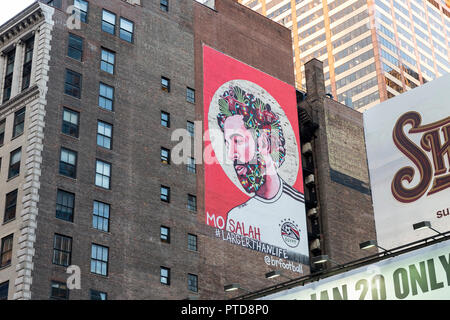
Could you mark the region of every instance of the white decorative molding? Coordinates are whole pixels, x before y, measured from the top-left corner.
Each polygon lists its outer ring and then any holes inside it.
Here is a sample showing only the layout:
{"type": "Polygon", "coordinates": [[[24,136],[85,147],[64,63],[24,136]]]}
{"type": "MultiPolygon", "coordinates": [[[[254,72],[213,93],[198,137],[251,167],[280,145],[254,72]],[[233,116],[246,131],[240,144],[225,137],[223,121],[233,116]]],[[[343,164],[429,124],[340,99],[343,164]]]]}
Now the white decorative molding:
{"type": "Polygon", "coordinates": [[[27,104],[28,123],[27,134],[27,143],[25,153],[25,180],[23,185],[22,208],[20,214],[21,221],[20,228],[20,233],[18,243],[16,272],[17,277],[14,283],[15,287],[13,299],[18,300],[26,300],[31,299],[32,274],[34,266],[33,259],[35,253],[34,244],[36,240],[36,235],[41,170],[44,132],[45,122],[44,120],[46,112],[45,108],[47,104],[46,96],[48,90],[47,86],[52,35],[52,31],[54,24],[52,17],[54,12],[54,8],[44,5],[39,5],[45,17],[45,22],[40,26],[39,31],[35,35],[35,40],[40,46],[35,57],[36,61],[35,82],[39,89],[39,93],[38,97],[27,104]]]}

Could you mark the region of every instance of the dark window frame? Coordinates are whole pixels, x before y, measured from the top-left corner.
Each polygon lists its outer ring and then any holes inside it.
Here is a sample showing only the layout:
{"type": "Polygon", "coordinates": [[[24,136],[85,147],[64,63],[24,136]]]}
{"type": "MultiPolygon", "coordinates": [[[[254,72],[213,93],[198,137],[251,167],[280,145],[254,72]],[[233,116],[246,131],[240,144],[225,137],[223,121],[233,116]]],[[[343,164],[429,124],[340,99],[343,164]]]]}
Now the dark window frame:
{"type": "Polygon", "coordinates": [[[9,180],[20,175],[20,170],[22,154],[21,149],[23,148],[19,147],[11,152],[10,155],[10,159],[8,173],[8,180],[9,180]],[[12,163],[13,159],[13,156],[17,154],[18,153],[20,153],[19,161],[12,163]]]}
{"type": "Polygon", "coordinates": [[[5,208],[3,222],[4,224],[15,219],[16,215],[17,204],[18,194],[18,189],[16,189],[6,194],[5,199],[5,208]]]}
{"type": "Polygon", "coordinates": [[[171,269],[163,266],[160,266],[160,283],[164,285],[170,286],[170,279],[171,281],[170,273],[171,269]],[[167,272],[167,275],[163,275],[163,271],[167,272]]]}
{"type": "Polygon", "coordinates": [[[25,121],[26,107],[24,107],[14,113],[14,117],[13,130],[12,139],[16,138],[24,133],[25,125],[25,121]]]}
{"type": "Polygon", "coordinates": [[[22,91],[26,90],[30,85],[31,81],[32,65],[33,58],[34,44],[35,39],[34,35],[33,35],[25,41],[25,45],[24,62],[22,68],[22,91]]]}
{"type": "Polygon", "coordinates": [[[113,125],[107,122],[100,120],[98,120],[97,123],[97,146],[101,147],[108,150],[112,150],[113,148],[113,125]],[[110,126],[111,135],[109,136],[106,135],[99,132],[99,126],[100,124],[104,124],[110,126]],[[107,147],[103,144],[99,144],[99,135],[103,140],[104,141],[108,141],[109,138],[109,147],[107,147]]]}
{"type": "Polygon", "coordinates": [[[51,280],[51,286],[50,291],[51,289],[50,295],[50,299],[63,300],[68,300],[69,298],[69,294],[70,290],[67,288],[67,284],[63,282],[51,280]],[[58,287],[53,286],[55,285],[58,285],[58,287]],[[65,293],[63,296],[62,293],[65,293]],[[53,293],[57,293],[56,295],[53,293]],[[64,288],[65,286],[65,290],[64,288]]]}
{"type": "Polygon", "coordinates": [[[170,227],[169,227],[162,225],[160,227],[160,238],[161,242],[168,243],[170,243],[171,239],[170,234],[170,227]],[[167,233],[164,233],[165,231],[167,233]],[[164,232],[163,231],[164,229],[164,232]]]}
{"type": "MultiPolygon", "coordinates": [[[[95,274],[103,276],[108,276],[109,266],[109,247],[108,247],[94,243],[92,243],[91,246],[91,254],[90,273],[95,274]],[[101,248],[102,257],[101,258],[97,257],[97,255],[93,258],[93,252],[94,247],[98,247],[101,248]],[[104,251],[106,248],[106,252],[107,256],[105,261],[103,258],[104,251]],[[101,269],[100,273],[95,271],[97,271],[98,262],[100,265],[101,269]],[[103,266],[106,266],[104,274],[103,272],[103,266]],[[93,262],[95,266],[94,271],[93,270],[93,262]]],[[[97,250],[96,249],[96,254],[97,254],[97,250]]]]}
{"type": "Polygon", "coordinates": [[[161,114],[160,121],[161,119],[161,124],[163,127],[170,128],[170,113],[166,112],[161,110],[161,114]],[[168,119],[164,119],[163,116],[166,116],[167,118],[168,119]]]}
{"type": "Polygon", "coordinates": [[[73,110],[66,107],[63,107],[62,118],[62,125],[61,132],[66,135],[77,138],[79,138],[80,113],[77,111],[73,110]],[[76,115],[77,119],[77,123],[75,124],[69,121],[66,121],[64,115],[65,117],[65,112],[66,112],[72,115],[76,115]]]}
{"type": "Polygon", "coordinates": [[[189,233],[188,234],[188,239],[187,237],[188,250],[197,252],[198,250],[198,239],[197,235],[196,235],[189,233]]]}
{"type": "Polygon", "coordinates": [[[165,12],[168,12],[169,10],[169,0],[160,0],[160,9],[165,12]]]}
{"type": "Polygon", "coordinates": [[[186,101],[190,103],[195,104],[195,89],[193,89],[189,87],[187,87],[186,94],[186,101]]]}
{"type": "Polygon", "coordinates": [[[122,17],[120,17],[119,20],[119,38],[125,41],[130,43],[134,43],[134,34],[135,26],[134,22],[126,18],[122,17]],[[123,28],[122,27],[122,22],[123,20],[129,23],[131,23],[132,27],[132,31],[130,33],[130,31],[123,28]],[[129,39],[123,37],[122,35],[123,33],[127,35],[130,35],[131,40],[127,40],[129,39]]]}
{"type": "Polygon", "coordinates": [[[5,76],[3,84],[3,97],[2,101],[3,103],[7,101],[11,98],[11,93],[13,77],[14,73],[15,59],[16,49],[13,49],[7,53],[6,54],[6,63],[5,76]]]}
{"type": "Polygon", "coordinates": [[[100,291],[98,290],[90,289],[90,300],[108,300],[108,294],[105,292],[100,291]],[[102,299],[102,294],[104,295],[104,299],[102,299]],[[98,299],[97,297],[98,295],[98,299]]]}
{"type": "Polygon", "coordinates": [[[0,120],[0,146],[3,146],[4,142],[5,133],[6,127],[6,118],[0,120]]]}
{"type": "Polygon", "coordinates": [[[162,76],[161,77],[161,88],[162,90],[167,92],[170,93],[171,89],[171,80],[169,78],[162,76]],[[166,82],[167,82],[167,84],[163,83],[166,82]]]}
{"type": "Polygon", "coordinates": [[[72,251],[73,241],[72,237],[67,236],[60,234],[55,233],[54,235],[53,242],[53,251],[52,264],[67,267],[71,265],[72,251]],[[65,248],[64,246],[65,242],[63,241],[68,241],[67,244],[69,244],[69,248],[65,248]],[[60,244],[59,248],[58,246],[57,248],[57,242],[59,238],[60,244]]]}
{"type": "Polygon", "coordinates": [[[198,292],[198,277],[197,275],[188,273],[188,290],[192,292],[198,292]]]}
{"type": "Polygon", "coordinates": [[[169,187],[162,185],[160,187],[160,200],[164,202],[170,203],[170,187],[169,187]],[[167,190],[167,194],[163,194],[163,190],[167,190]]]}
{"type": "Polygon", "coordinates": [[[160,157],[161,163],[165,164],[170,165],[171,161],[170,162],[171,154],[171,150],[163,147],[161,147],[160,152],[160,157]]]}
{"type": "Polygon", "coordinates": [[[188,210],[192,211],[197,212],[197,197],[195,195],[189,194],[188,193],[187,202],[187,206],[188,210]]]}
{"type": "Polygon", "coordinates": [[[67,55],[68,57],[77,61],[83,61],[84,45],[84,39],[81,37],[75,34],[71,33],[69,33],[68,40],[68,48],[67,55]],[[71,52],[78,52],[79,54],[79,58],[75,57],[78,55],[71,55],[71,52]],[[81,48],[77,47],[75,41],[79,41],[81,45],[81,48]]]}
{"type": "Polygon", "coordinates": [[[77,175],[77,170],[78,152],[64,147],[61,147],[60,151],[59,166],[59,174],[75,179],[76,179],[77,175]],[[75,156],[75,164],[72,164],[68,162],[63,161],[61,158],[63,154],[63,151],[67,151],[70,155],[71,154],[75,156]]]}
{"type": "Polygon", "coordinates": [[[94,229],[99,230],[105,232],[109,232],[110,224],[111,209],[111,205],[102,201],[94,200],[93,203],[93,208],[92,213],[93,217],[92,222],[92,226],[94,229]],[[104,215],[99,214],[100,212],[100,206],[97,206],[97,212],[96,209],[96,204],[103,205],[103,209],[101,213],[104,215]],[[107,212],[107,216],[105,216],[105,212],[104,208],[108,208],[107,212]],[[106,220],[106,231],[105,228],[105,222],[106,220]]]}
{"type": "Polygon", "coordinates": [[[10,281],[7,281],[0,283],[0,300],[8,300],[9,282],[10,281]]]}
{"type": "Polygon", "coordinates": [[[0,268],[4,268],[10,266],[12,261],[13,244],[14,238],[14,233],[13,233],[6,236],[1,239],[0,258],[0,268]],[[8,244],[8,248],[4,248],[7,246],[8,244]],[[5,256],[7,260],[5,262],[5,256]]]}
{"type": "Polygon", "coordinates": [[[73,221],[75,210],[75,194],[61,189],[57,189],[56,208],[56,218],[66,221],[70,222],[74,222],[73,221]],[[70,199],[72,203],[70,207],[70,199]]]}
{"type": "Polygon", "coordinates": [[[82,74],[79,73],[69,69],[66,69],[66,74],[64,88],[64,93],[68,95],[76,98],[81,99],[82,83],[82,74]],[[76,80],[78,77],[78,81],[76,80]]]}
{"type": "Polygon", "coordinates": [[[108,10],[104,9],[102,9],[102,13],[101,28],[102,31],[112,35],[115,35],[115,32],[117,20],[117,15],[114,13],[108,10]],[[114,24],[105,20],[104,19],[104,13],[106,13],[110,14],[114,16],[114,24]],[[113,31],[112,34],[106,27],[106,31],[104,26],[106,26],[110,28],[112,27],[113,31]]]}

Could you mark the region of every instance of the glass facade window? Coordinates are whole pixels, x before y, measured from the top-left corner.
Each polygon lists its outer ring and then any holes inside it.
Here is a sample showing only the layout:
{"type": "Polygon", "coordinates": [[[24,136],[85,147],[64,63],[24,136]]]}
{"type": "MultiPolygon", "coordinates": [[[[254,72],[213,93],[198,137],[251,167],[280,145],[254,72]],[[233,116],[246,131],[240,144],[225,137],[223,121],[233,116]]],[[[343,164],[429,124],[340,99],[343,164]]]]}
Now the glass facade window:
{"type": "Polygon", "coordinates": [[[68,55],[69,57],[79,61],[82,61],[83,51],[83,39],[80,37],[73,34],[69,34],[68,47],[68,55]]]}
{"type": "Polygon", "coordinates": [[[78,13],[79,11],[79,17],[81,22],[87,23],[88,13],[89,4],[88,1],[82,0],[74,0],[74,7],[78,10],[73,12],[78,13]]]}
{"type": "Polygon", "coordinates": [[[73,238],[58,234],[55,234],[54,237],[53,258],[52,263],[53,261],[53,264],[59,265],[67,267],[67,266],[71,265],[72,240],[72,239],[73,238]]]}
{"type": "Polygon", "coordinates": [[[98,121],[97,130],[97,145],[104,148],[108,149],[112,149],[112,133],[113,127],[112,125],[102,121],[98,121]]]}
{"type": "Polygon", "coordinates": [[[113,35],[115,34],[116,15],[115,14],[104,9],[103,8],[102,15],[102,29],[103,31],[113,35]]]}
{"type": "Polygon", "coordinates": [[[1,242],[0,255],[0,268],[3,268],[10,265],[12,260],[13,239],[13,234],[12,234],[2,238],[1,242]]]}
{"type": "Polygon", "coordinates": [[[14,68],[15,60],[15,53],[16,53],[15,49],[6,53],[6,66],[4,82],[3,93],[3,97],[2,101],[4,102],[8,101],[11,97],[11,93],[13,77],[14,68]]]}
{"type": "Polygon", "coordinates": [[[77,98],[81,98],[81,86],[82,78],[81,74],[78,73],[67,69],[66,71],[65,86],[65,94],[67,94],[77,98]]]}
{"type": "Polygon", "coordinates": [[[99,107],[103,109],[105,109],[109,111],[113,111],[114,92],[114,88],[110,86],[103,83],[100,83],[99,90],[99,107]]]}
{"type": "Polygon", "coordinates": [[[51,299],[64,300],[68,300],[69,298],[69,290],[67,287],[66,283],[56,281],[52,281],[51,284],[51,290],[50,297],[51,299]]]}
{"type": "Polygon", "coordinates": [[[21,148],[18,148],[10,153],[10,161],[8,175],[8,179],[10,179],[19,175],[20,174],[21,154],[21,148]]]}
{"type": "Polygon", "coordinates": [[[373,58],[373,50],[368,50],[360,55],[336,67],[335,68],[335,74],[337,75],[342,73],[353,68],[362,63],[372,58],[373,58]]]}
{"type": "Polygon", "coordinates": [[[170,285],[170,269],[165,267],[160,267],[160,283],[166,285],[170,285]]]}
{"type": "Polygon", "coordinates": [[[72,222],[73,222],[74,210],[75,198],[75,194],[61,190],[57,190],[56,212],[56,218],[67,221],[72,222]]]}
{"type": "Polygon", "coordinates": [[[108,266],[109,252],[109,248],[107,247],[95,244],[92,244],[91,251],[91,273],[107,276],[108,274],[108,266]]]}
{"type": "Polygon", "coordinates": [[[111,169],[111,164],[108,163],[100,160],[96,160],[96,166],[95,185],[97,186],[106,189],[110,189],[111,169]]]}
{"type": "Polygon", "coordinates": [[[14,120],[13,133],[12,138],[14,138],[20,135],[24,132],[25,114],[26,109],[25,107],[19,110],[20,111],[15,112],[14,116],[14,120]]]}
{"type": "Polygon", "coordinates": [[[68,149],[62,148],[61,147],[60,160],[59,169],[59,173],[65,176],[76,179],[77,152],[68,149]]]}
{"type": "Polygon", "coordinates": [[[131,21],[121,17],[120,20],[120,27],[119,36],[121,39],[131,43],[134,41],[134,23],[131,21]]]}
{"type": "Polygon", "coordinates": [[[63,109],[62,132],[63,133],[73,137],[78,138],[79,134],[79,113],[75,111],[65,108],[63,109]]]}
{"type": "Polygon", "coordinates": [[[343,78],[336,81],[336,88],[338,89],[355,81],[363,77],[364,76],[369,74],[375,71],[375,64],[373,63],[343,78]]]}
{"type": "Polygon", "coordinates": [[[25,48],[24,59],[22,75],[22,90],[23,90],[27,89],[30,85],[31,81],[32,62],[34,45],[34,36],[25,41],[25,48]]]}
{"type": "Polygon", "coordinates": [[[6,193],[5,204],[5,209],[3,223],[6,223],[14,219],[15,219],[16,215],[17,199],[18,190],[17,189],[13,191],[12,191],[7,194],[6,193]]]}
{"type": "Polygon", "coordinates": [[[166,112],[162,111],[161,112],[161,125],[168,128],[170,127],[170,114],[166,112]]]}
{"type": "Polygon", "coordinates": [[[109,50],[102,48],[101,53],[101,64],[100,69],[110,74],[114,74],[115,60],[115,53],[109,50]]]}
{"type": "Polygon", "coordinates": [[[94,201],[93,206],[93,219],[92,224],[93,228],[106,232],[109,232],[110,209],[110,205],[102,202],[96,201],[94,201]]]}

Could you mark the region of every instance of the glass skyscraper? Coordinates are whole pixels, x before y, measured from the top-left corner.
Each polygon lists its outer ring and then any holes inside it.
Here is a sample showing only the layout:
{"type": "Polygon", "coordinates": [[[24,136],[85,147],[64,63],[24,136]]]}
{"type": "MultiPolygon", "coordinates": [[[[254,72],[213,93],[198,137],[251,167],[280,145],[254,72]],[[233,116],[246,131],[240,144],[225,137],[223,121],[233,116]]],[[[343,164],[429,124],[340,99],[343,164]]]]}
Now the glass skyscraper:
{"type": "Polygon", "coordinates": [[[338,0],[331,1],[318,0],[238,0],[243,4],[292,30],[294,47],[293,54],[298,89],[304,88],[304,63],[313,58],[323,61],[327,92],[331,93],[335,99],[355,109],[362,111],[376,104],[438,77],[450,71],[450,9],[444,1],[426,0],[338,0]]]}

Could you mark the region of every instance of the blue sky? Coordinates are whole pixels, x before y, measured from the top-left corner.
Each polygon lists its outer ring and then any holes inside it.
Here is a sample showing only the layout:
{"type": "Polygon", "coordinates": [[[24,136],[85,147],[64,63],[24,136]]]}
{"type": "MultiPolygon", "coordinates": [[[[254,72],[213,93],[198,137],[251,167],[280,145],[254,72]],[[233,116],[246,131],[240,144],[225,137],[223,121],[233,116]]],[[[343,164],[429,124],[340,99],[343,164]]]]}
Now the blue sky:
{"type": "Polygon", "coordinates": [[[7,21],[34,2],[36,1],[34,0],[11,0],[13,1],[5,0],[0,0],[0,25],[4,24],[7,21]]]}

